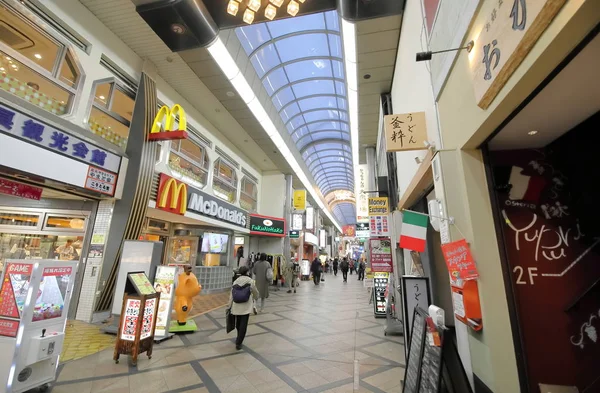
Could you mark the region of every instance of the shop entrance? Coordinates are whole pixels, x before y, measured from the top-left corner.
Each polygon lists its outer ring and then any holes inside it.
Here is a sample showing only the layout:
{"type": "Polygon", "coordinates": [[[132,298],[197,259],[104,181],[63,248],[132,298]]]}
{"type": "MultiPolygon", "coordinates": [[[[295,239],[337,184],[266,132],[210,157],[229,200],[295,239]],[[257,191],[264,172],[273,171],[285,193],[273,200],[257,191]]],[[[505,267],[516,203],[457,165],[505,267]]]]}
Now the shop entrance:
{"type": "Polygon", "coordinates": [[[600,56],[600,38],[596,35],[589,38],[521,108],[488,143],[486,157],[490,168],[488,180],[493,201],[513,327],[517,349],[522,385],[522,391],[539,392],[561,391],[575,387],[581,392],[600,392],[600,344],[597,333],[600,328],[600,215],[596,202],[600,199],[597,170],[600,166],[597,147],[600,143],[600,81],[597,76],[597,60],[600,56]]]}

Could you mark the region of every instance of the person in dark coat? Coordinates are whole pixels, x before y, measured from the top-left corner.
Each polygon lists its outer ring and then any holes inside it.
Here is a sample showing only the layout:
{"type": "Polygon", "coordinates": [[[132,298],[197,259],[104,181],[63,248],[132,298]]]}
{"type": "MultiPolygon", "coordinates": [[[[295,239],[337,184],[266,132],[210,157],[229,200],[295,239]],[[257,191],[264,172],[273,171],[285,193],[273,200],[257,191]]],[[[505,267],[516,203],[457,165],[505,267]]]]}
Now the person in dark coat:
{"type": "Polygon", "coordinates": [[[337,276],[338,269],[338,265],[339,263],[338,258],[335,258],[333,262],[333,271],[335,276],[337,276]]]}
{"type": "Polygon", "coordinates": [[[320,283],[321,273],[322,269],[322,265],[318,258],[315,258],[311,265],[311,271],[313,275],[313,280],[315,285],[319,285],[320,283]]]}
{"type": "Polygon", "coordinates": [[[364,261],[361,260],[358,265],[358,280],[360,281],[364,280],[366,266],[364,262],[364,261]]]}
{"type": "Polygon", "coordinates": [[[348,271],[350,267],[347,258],[344,258],[340,265],[340,268],[342,272],[344,282],[347,282],[348,272],[348,271]]]}

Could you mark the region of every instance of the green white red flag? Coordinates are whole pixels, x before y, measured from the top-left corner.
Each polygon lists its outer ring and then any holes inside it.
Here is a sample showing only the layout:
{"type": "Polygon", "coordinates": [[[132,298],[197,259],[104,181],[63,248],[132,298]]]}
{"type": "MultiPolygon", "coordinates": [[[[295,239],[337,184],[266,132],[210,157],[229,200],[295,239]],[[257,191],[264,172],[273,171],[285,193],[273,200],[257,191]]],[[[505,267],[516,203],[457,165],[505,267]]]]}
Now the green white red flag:
{"type": "Polygon", "coordinates": [[[427,215],[417,213],[409,211],[404,211],[403,216],[400,240],[400,248],[412,250],[419,252],[424,252],[425,250],[428,219],[427,215]]]}

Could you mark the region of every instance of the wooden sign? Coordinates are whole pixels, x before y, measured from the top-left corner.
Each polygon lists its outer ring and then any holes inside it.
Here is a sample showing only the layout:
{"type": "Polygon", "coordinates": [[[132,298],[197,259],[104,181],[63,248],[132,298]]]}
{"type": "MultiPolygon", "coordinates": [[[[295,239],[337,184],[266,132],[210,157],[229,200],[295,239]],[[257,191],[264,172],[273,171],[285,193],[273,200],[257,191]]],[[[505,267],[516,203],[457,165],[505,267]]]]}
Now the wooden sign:
{"type": "Polygon", "coordinates": [[[469,60],[476,98],[479,107],[487,109],[502,88],[567,0],[487,0],[480,11],[487,13],[487,17],[475,41],[475,45],[469,56],[469,60]]]}
{"type": "Polygon", "coordinates": [[[427,131],[425,117],[425,112],[412,112],[414,113],[386,115],[384,121],[386,144],[386,151],[391,152],[417,150],[425,150],[427,147],[424,142],[427,141],[427,131]]]}

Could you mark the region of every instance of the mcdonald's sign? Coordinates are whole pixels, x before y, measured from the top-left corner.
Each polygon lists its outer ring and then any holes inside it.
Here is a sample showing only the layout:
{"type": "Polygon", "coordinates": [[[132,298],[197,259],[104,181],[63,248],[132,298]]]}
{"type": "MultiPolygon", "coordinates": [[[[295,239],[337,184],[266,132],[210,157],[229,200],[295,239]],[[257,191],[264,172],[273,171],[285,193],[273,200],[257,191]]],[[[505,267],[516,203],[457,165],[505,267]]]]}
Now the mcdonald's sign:
{"type": "Polygon", "coordinates": [[[149,136],[149,141],[171,140],[188,139],[186,115],[184,109],[179,104],[175,104],[170,108],[166,106],[162,106],[159,110],[154,120],[149,136]],[[173,129],[176,121],[176,116],[179,116],[178,125],[178,129],[173,129]],[[163,120],[164,122],[164,129],[163,126],[163,120]]]}
{"type": "Polygon", "coordinates": [[[187,208],[188,191],[186,183],[179,182],[175,179],[161,173],[160,177],[158,197],[156,203],[157,208],[165,211],[182,215],[186,214],[187,208]]]}

